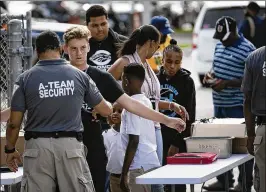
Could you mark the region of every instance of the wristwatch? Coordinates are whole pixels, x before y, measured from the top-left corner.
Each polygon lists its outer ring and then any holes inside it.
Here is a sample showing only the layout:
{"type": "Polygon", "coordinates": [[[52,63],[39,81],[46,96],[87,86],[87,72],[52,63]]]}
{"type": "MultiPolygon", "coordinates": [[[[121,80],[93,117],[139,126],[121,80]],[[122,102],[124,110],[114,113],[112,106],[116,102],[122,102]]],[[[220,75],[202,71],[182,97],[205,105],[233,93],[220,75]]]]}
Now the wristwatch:
{"type": "Polygon", "coordinates": [[[5,152],[6,154],[13,153],[16,151],[15,146],[13,149],[9,149],[8,150],[7,145],[5,145],[5,152]]]}

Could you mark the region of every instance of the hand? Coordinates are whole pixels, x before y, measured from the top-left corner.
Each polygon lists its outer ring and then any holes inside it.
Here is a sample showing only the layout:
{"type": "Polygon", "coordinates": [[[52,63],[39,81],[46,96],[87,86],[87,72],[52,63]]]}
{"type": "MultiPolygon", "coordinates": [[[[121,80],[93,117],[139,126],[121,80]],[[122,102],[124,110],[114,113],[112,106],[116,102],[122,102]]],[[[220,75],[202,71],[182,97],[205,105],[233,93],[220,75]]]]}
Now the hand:
{"type": "Polygon", "coordinates": [[[128,186],[128,177],[124,175],[121,175],[120,183],[120,187],[123,192],[130,192],[130,190],[128,186]]]}
{"type": "Polygon", "coordinates": [[[168,127],[175,129],[180,133],[186,129],[186,123],[180,118],[167,117],[167,122],[164,124],[168,127]]]}
{"type": "Polygon", "coordinates": [[[173,145],[171,145],[168,151],[168,156],[173,156],[179,152],[179,148],[173,145]]]}
{"type": "Polygon", "coordinates": [[[180,115],[183,121],[189,120],[189,115],[185,108],[185,107],[182,106],[176,103],[172,102],[170,105],[170,109],[172,110],[179,115],[180,115]],[[171,106],[172,105],[174,106],[171,106]]]}
{"type": "Polygon", "coordinates": [[[227,81],[219,79],[220,80],[216,80],[218,81],[213,85],[211,87],[214,91],[219,92],[223,90],[225,87],[226,89],[227,83],[227,81]]]}
{"type": "Polygon", "coordinates": [[[254,156],[254,143],[253,145],[255,138],[255,136],[251,137],[248,137],[247,144],[247,149],[249,153],[250,154],[254,156]]]}
{"type": "Polygon", "coordinates": [[[94,119],[91,120],[96,122],[100,121],[98,120],[97,117],[98,112],[94,109],[92,111],[92,115],[94,119]]]}
{"type": "Polygon", "coordinates": [[[22,163],[22,159],[18,151],[17,150],[13,153],[10,153],[6,154],[6,163],[9,169],[14,172],[18,171],[18,163],[22,163]]]}
{"type": "Polygon", "coordinates": [[[209,71],[208,73],[206,73],[203,80],[203,84],[208,84],[208,80],[213,79],[213,73],[212,75],[209,71]]]}

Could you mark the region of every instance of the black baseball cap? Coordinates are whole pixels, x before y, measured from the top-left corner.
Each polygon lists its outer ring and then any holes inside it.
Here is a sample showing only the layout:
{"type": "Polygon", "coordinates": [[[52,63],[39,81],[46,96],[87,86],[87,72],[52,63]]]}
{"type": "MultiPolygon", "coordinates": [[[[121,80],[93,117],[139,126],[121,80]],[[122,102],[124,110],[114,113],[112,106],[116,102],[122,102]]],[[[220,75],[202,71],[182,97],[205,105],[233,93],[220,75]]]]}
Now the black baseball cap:
{"type": "Polygon", "coordinates": [[[227,40],[231,32],[235,32],[237,27],[236,21],[232,17],[226,16],[224,16],[217,20],[215,28],[215,33],[213,37],[214,39],[218,39],[223,41],[227,40]]]}

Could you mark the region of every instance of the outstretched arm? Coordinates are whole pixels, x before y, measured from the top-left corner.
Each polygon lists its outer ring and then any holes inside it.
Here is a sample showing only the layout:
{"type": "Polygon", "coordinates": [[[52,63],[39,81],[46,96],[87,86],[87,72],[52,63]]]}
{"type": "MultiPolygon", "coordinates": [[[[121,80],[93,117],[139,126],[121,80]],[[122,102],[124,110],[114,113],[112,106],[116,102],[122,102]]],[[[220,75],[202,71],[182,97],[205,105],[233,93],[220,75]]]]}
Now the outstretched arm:
{"type": "Polygon", "coordinates": [[[128,111],[144,118],[147,119],[164,124],[169,127],[172,128],[176,129],[181,132],[182,131],[183,131],[185,127],[185,123],[182,119],[178,118],[174,118],[168,117],[165,115],[149,108],[143,104],[136,100],[130,97],[126,94],[124,94],[118,98],[117,102],[120,104],[128,111]]]}
{"type": "Polygon", "coordinates": [[[159,109],[162,110],[168,110],[175,111],[184,121],[189,120],[189,116],[187,110],[182,106],[174,102],[172,102],[160,100],[159,103],[159,109]]]}
{"type": "Polygon", "coordinates": [[[105,117],[109,116],[112,112],[112,107],[111,103],[108,102],[104,99],[102,99],[102,100],[99,104],[94,107],[94,108],[96,111],[97,112],[102,116],[105,117]]]}

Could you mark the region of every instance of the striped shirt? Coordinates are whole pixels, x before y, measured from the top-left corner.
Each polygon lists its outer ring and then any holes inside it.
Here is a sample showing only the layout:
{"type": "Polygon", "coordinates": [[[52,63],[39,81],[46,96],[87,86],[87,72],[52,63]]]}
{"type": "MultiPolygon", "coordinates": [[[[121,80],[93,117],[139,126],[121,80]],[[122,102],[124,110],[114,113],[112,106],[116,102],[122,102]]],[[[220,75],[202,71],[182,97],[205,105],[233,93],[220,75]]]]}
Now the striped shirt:
{"type": "MultiPolygon", "coordinates": [[[[250,53],[255,50],[254,45],[242,36],[232,46],[226,47],[220,42],[218,42],[215,48],[214,56],[213,67],[214,74],[217,79],[228,80],[239,79],[243,78],[245,65],[245,61],[250,53]]],[[[219,107],[226,107],[243,106],[243,93],[239,88],[227,87],[219,92],[213,91],[213,98],[214,106],[219,107]]]]}

